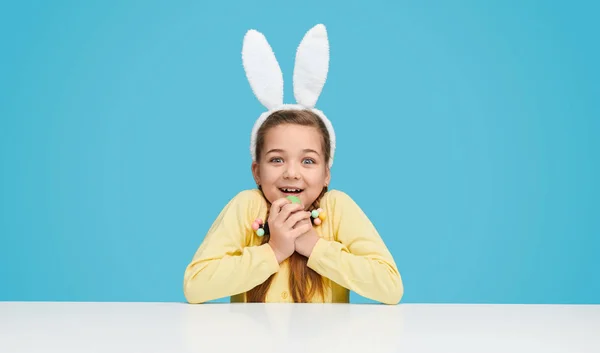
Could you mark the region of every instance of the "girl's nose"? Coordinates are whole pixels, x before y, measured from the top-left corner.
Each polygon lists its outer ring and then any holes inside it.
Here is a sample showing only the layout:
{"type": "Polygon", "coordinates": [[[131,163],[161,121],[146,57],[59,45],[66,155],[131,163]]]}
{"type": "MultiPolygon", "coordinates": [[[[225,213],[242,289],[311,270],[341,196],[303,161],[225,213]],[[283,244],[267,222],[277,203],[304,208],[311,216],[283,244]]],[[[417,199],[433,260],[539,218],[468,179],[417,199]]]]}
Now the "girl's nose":
{"type": "Polygon", "coordinates": [[[291,164],[288,164],[288,165],[283,174],[284,178],[293,178],[298,179],[299,177],[299,173],[297,172],[297,168],[291,164]]]}

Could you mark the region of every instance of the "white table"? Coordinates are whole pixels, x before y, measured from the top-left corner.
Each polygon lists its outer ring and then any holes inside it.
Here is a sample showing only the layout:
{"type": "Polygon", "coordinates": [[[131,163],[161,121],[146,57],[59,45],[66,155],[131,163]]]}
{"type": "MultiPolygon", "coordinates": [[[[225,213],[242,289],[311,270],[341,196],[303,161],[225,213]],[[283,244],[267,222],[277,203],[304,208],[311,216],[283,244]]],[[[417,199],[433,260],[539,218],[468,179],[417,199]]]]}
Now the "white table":
{"type": "Polygon", "coordinates": [[[39,352],[125,352],[129,353],[176,352],[202,353],[207,352],[286,352],[326,352],[330,353],[361,352],[375,353],[384,352],[497,352],[508,353],[533,352],[600,353],[600,306],[518,305],[428,305],[402,304],[395,306],[356,304],[351,305],[281,304],[213,304],[191,305],[180,303],[74,303],[40,302],[0,302],[0,353],[39,352]]]}

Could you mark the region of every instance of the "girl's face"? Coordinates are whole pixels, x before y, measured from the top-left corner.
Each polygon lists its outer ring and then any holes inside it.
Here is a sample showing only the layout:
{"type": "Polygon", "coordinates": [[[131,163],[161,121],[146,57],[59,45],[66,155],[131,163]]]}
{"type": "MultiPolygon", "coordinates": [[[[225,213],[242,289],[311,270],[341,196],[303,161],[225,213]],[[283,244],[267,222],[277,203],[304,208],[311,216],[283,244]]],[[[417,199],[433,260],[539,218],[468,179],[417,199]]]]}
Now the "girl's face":
{"type": "Polygon", "coordinates": [[[261,187],[266,198],[272,203],[278,199],[293,195],[299,198],[306,209],[313,203],[320,194],[324,186],[328,185],[330,180],[330,174],[327,162],[324,158],[321,133],[313,127],[290,124],[282,124],[269,129],[265,135],[264,144],[261,155],[257,157],[260,163],[252,163],[252,170],[255,181],[261,187]]]}

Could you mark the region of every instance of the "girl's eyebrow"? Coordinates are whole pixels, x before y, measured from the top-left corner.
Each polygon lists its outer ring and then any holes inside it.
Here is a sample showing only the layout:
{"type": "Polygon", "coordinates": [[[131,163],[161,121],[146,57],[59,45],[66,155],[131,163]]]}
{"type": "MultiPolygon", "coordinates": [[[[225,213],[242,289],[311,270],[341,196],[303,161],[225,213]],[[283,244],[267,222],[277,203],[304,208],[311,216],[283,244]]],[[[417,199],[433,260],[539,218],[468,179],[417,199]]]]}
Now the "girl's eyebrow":
{"type": "Polygon", "coordinates": [[[303,152],[307,153],[311,153],[311,152],[316,154],[319,155],[321,155],[318,152],[312,149],[304,149],[303,152]]]}
{"type": "Polygon", "coordinates": [[[273,153],[281,153],[285,152],[281,149],[273,149],[269,150],[266,154],[273,153]]]}

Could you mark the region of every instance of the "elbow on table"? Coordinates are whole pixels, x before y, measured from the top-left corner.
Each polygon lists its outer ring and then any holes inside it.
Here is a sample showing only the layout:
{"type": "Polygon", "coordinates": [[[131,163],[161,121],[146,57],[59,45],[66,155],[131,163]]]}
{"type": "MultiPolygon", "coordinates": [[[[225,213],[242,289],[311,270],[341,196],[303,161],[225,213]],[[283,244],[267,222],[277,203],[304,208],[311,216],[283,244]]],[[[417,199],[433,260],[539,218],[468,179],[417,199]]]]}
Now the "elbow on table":
{"type": "Polygon", "coordinates": [[[389,304],[394,305],[396,305],[400,303],[403,297],[404,293],[404,289],[401,281],[399,283],[393,291],[392,290],[391,300],[389,304]]]}
{"type": "Polygon", "coordinates": [[[206,282],[202,280],[202,276],[199,277],[200,273],[193,273],[189,270],[184,274],[183,287],[183,293],[186,301],[190,304],[199,304],[207,302],[214,298],[210,298],[209,287],[206,282]]]}
{"type": "Polygon", "coordinates": [[[395,279],[390,285],[388,289],[385,297],[382,301],[382,303],[390,305],[396,305],[400,303],[403,297],[404,293],[404,288],[402,280],[399,274],[395,279]]]}
{"type": "Polygon", "coordinates": [[[183,289],[183,293],[187,303],[192,304],[200,304],[205,302],[206,301],[203,297],[201,289],[195,288],[192,285],[189,280],[185,281],[184,282],[183,289]]]}

